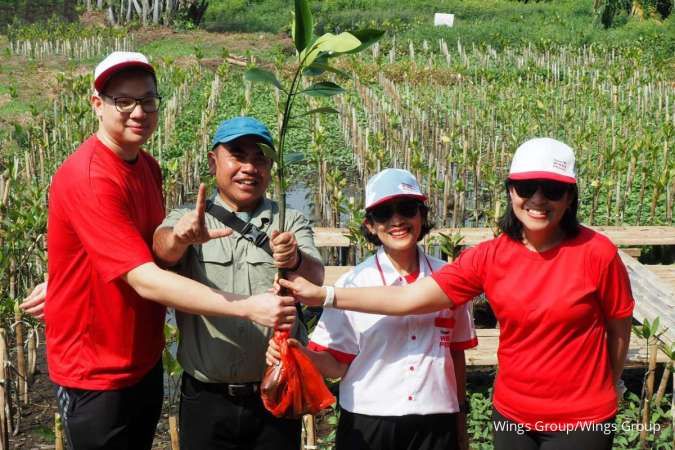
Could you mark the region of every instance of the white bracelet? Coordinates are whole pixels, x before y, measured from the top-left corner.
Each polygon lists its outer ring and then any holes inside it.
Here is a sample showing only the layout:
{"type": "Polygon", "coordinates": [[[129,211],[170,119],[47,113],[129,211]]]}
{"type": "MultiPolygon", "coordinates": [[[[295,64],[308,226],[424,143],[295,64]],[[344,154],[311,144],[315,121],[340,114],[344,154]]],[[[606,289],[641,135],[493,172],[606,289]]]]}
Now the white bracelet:
{"type": "Polygon", "coordinates": [[[323,305],[324,308],[332,308],[334,307],[335,295],[335,288],[332,286],[323,286],[326,290],[326,294],[323,305]]]}

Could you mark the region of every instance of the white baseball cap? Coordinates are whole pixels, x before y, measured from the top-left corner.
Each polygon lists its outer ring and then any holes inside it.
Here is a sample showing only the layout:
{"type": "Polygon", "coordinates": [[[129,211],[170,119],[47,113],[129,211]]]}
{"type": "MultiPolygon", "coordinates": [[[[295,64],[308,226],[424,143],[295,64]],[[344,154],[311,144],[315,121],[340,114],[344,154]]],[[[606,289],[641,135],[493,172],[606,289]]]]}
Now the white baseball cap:
{"type": "Polygon", "coordinates": [[[101,92],[107,82],[113,75],[121,70],[133,67],[139,68],[147,71],[154,76],[156,82],[156,77],[154,69],[145,55],[136,52],[114,51],[96,66],[94,73],[94,86],[97,92],[101,92]]]}
{"type": "Polygon", "coordinates": [[[366,187],[366,193],[365,208],[369,209],[392,199],[399,197],[408,197],[417,199],[423,202],[428,198],[422,194],[419,184],[413,175],[408,170],[391,168],[385,169],[372,176],[368,181],[366,187]]]}
{"type": "Polygon", "coordinates": [[[575,165],[575,157],[572,148],[561,142],[551,138],[535,138],[527,141],[518,147],[513,157],[509,173],[508,179],[513,180],[543,179],[572,184],[576,184],[575,165]]]}

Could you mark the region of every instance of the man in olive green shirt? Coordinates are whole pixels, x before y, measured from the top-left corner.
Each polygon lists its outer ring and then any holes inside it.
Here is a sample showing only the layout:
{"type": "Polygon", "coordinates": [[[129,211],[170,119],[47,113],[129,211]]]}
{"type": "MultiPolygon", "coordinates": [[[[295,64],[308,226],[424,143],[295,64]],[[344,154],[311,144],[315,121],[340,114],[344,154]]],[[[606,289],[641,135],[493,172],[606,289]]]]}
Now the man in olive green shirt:
{"type": "MultiPolygon", "coordinates": [[[[221,234],[213,231],[225,227],[220,221],[205,211],[205,188],[201,185],[196,206],[174,209],[155,232],[153,249],[158,260],[181,274],[215,288],[245,296],[270,290],[277,268],[285,268],[321,284],[324,273],[309,222],[298,211],[286,210],[285,233],[279,233],[278,205],[264,196],[270,181],[272,162],[259,148],[258,142],[273,146],[271,134],[263,124],[253,118],[238,117],[223,122],[216,131],[208,157],[210,170],[216,179],[217,191],[210,201],[234,213],[239,219],[254,225],[269,236],[272,256],[236,231],[224,238],[210,239],[221,234]]],[[[282,449],[297,450],[300,444],[300,420],[276,419],[263,408],[258,389],[265,367],[265,351],[273,330],[242,319],[194,315],[176,311],[180,336],[178,359],[184,369],[180,410],[180,445],[182,450],[200,450],[212,448],[282,449]]],[[[300,326],[296,320],[295,334],[300,333],[300,326]]]]}

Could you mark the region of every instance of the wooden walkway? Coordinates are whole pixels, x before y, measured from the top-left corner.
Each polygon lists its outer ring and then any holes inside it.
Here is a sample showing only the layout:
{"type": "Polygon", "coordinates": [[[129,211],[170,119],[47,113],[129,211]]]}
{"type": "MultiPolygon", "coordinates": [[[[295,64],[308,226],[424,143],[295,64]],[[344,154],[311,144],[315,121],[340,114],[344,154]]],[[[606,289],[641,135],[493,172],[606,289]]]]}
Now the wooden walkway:
{"type": "MultiPolygon", "coordinates": [[[[620,255],[628,270],[636,303],[634,318],[641,323],[646,319],[653,321],[656,317],[660,318],[661,328],[664,332],[660,340],[669,345],[675,342],[675,264],[667,265],[643,265],[627,253],[621,250],[620,255]]],[[[606,235],[618,246],[675,245],[675,227],[654,226],[650,227],[591,227],[606,235]]],[[[467,361],[469,365],[484,366],[495,365],[498,340],[498,330],[478,330],[480,346],[467,352],[467,361]]],[[[315,228],[315,240],[318,247],[347,247],[351,245],[346,235],[347,229],[325,228],[315,228]]],[[[433,230],[431,236],[440,233],[449,234],[460,233],[463,237],[462,245],[471,246],[493,237],[492,229],[484,228],[461,228],[433,230]]],[[[628,360],[629,365],[645,362],[646,352],[646,344],[640,339],[633,335],[628,360]]],[[[349,266],[326,266],[325,284],[333,284],[343,274],[353,268],[349,266]]],[[[665,356],[660,353],[659,362],[665,362],[665,356]]]]}
{"type": "MultiPolygon", "coordinates": [[[[670,245],[675,245],[675,227],[661,226],[643,227],[590,227],[593,229],[606,235],[618,246],[670,245]]],[[[315,242],[318,247],[348,247],[352,244],[346,236],[348,231],[344,228],[334,228],[314,227],[315,242]]],[[[493,237],[493,231],[488,228],[459,228],[453,229],[448,228],[433,230],[430,235],[435,237],[438,233],[449,234],[460,233],[464,238],[462,245],[472,246],[493,237]]]]}
{"type": "MultiPolygon", "coordinates": [[[[467,365],[470,366],[497,366],[497,350],[499,339],[499,329],[477,329],[478,346],[465,352],[467,365]]],[[[643,365],[647,363],[647,346],[645,340],[632,335],[626,363],[627,367],[639,365],[643,365]]],[[[667,358],[660,350],[657,356],[657,362],[663,363],[667,362],[667,358]]]]}

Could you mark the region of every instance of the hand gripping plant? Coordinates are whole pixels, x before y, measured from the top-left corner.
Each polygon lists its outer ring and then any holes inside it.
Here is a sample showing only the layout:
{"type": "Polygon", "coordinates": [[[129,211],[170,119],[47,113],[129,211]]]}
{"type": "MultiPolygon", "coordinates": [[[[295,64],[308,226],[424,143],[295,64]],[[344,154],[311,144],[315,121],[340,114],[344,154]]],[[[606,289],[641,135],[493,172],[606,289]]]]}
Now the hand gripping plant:
{"type": "MultiPolygon", "coordinates": [[[[296,116],[292,115],[293,107],[298,96],[329,97],[345,92],[342,87],[329,80],[318,81],[307,88],[303,87],[303,77],[319,77],[327,73],[332,73],[348,79],[347,74],[330,65],[331,60],[341,55],[357,53],[376,42],[384,33],[376,30],[366,30],[357,32],[327,33],[317,38],[313,35],[313,20],[307,0],[295,0],[295,11],[292,30],[298,61],[293,71],[290,86],[284,86],[273,73],[259,68],[251,68],[245,74],[245,80],[271,84],[286,96],[282,98],[281,123],[276,150],[264,144],[259,144],[263,152],[276,162],[276,180],[280,196],[277,200],[280,208],[280,232],[285,230],[285,204],[286,197],[285,164],[296,158],[294,154],[284,155],[287,133],[294,118],[323,113],[337,113],[335,109],[328,107],[316,108],[296,116]]],[[[323,382],[321,375],[306,356],[296,348],[287,345],[288,332],[276,331],[274,337],[281,350],[281,364],[267,368],[261,384],[262,398],[267,409],[277,417],[298,417],[304,414],[314,414],[334,403],[334,398],[323,382]]],[[[285,274],[280,270],[279,278],[285,274]]]]}

